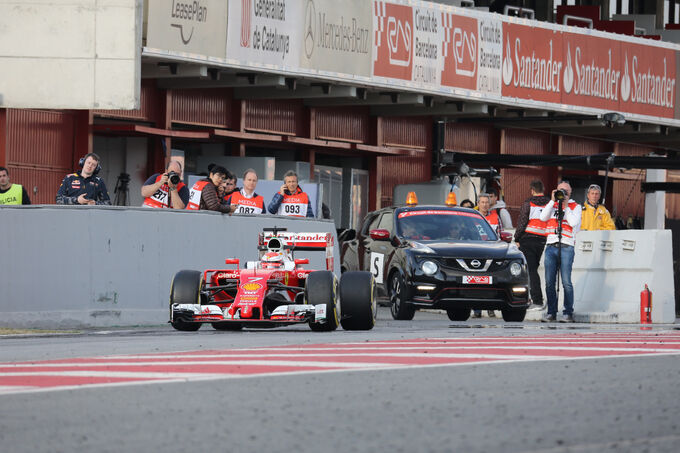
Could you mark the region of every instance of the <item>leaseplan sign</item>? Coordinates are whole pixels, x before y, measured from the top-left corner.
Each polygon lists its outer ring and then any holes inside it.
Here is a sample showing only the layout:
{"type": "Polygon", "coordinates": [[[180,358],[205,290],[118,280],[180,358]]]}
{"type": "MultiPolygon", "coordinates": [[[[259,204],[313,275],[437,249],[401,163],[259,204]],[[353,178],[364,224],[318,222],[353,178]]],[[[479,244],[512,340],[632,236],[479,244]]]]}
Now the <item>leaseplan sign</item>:
{"type": "Polygon", "coordinates": [[[675,118],[676,102],[676,52],[670,49],[626,41],[509,23],[503,26],[505,49],[502,66],[503,96],[540,101],[669,118],[675,118]]]}
{"type": "Polygon", "coordinates": [[[147,37],[147,47],[223,58],[226,50],[227,2],[220,0],[149,0],[149,7],[147,37]]]}

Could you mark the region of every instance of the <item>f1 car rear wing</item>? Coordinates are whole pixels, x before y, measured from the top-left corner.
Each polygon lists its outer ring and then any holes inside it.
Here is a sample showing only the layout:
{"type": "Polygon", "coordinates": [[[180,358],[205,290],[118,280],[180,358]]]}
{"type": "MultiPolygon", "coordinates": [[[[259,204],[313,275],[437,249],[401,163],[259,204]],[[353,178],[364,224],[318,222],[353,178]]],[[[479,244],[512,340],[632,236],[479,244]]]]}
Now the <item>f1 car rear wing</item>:
{"type": "Polygon", "coordinates": [[[280,228],[271,229],[267,228],[259,234],[258,249],[263,250],[270,249],[270,245],[275,245],[279,240],[282,244],[284,249],[294,251],[326,251],[326,260],[327,270],[334,271],[334,262],[333,253],[334,239],[332,233],[318,232],[299,232],[297,233],[284,231],[280,228]]]}

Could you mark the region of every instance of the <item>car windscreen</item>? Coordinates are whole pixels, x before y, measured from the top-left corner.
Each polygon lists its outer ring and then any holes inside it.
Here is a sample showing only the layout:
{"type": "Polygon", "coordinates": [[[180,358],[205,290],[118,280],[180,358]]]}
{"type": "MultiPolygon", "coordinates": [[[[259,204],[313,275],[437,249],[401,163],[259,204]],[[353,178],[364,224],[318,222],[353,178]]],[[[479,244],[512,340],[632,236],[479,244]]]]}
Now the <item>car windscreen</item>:
{"type": "Polygon", "coordinates": [[[397,216],[397,235],[406,239],[417,240],[460,241],[496,241],[497,237],[493,230],[480,214],[472,212],[445,210],[416,210],[399,212],[397,216]]]}

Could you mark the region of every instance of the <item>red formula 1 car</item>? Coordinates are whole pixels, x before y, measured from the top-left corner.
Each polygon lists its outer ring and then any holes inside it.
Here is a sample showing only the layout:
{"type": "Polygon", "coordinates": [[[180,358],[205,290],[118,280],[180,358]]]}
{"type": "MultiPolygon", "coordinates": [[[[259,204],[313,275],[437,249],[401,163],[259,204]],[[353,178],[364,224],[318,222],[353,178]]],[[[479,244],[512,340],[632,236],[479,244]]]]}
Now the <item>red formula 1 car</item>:
{"type": "Polygon", "coordinates": [[[259,235],[259,260],[247,262],[245,268],[240,267],[240,259],[225,259],[226,264],[236,266],[230,269],[208,269],[203,272],[192,270],[180,270],[173,279],[170,295],[170,323],[176,329],[182,331],[196,331],[205,323],[210,323],[216,330],[238,330],[244,327],[256,327],[265,328],[304,323],[308,323],[313,331],[333,331],[340,325],[346,330],[369,330],[374,326],[376,314],[375,283],[373,275],[367,271],[345,272],[339,282],[333,271],[333,236],[329,233],[288,233],[284,228],[265,228],[259,235]],[[316,271],[305,269],[301,266],[309,263],[309,259],[294,259],[294,251],[326,250],[326,270],[316,271]]]}

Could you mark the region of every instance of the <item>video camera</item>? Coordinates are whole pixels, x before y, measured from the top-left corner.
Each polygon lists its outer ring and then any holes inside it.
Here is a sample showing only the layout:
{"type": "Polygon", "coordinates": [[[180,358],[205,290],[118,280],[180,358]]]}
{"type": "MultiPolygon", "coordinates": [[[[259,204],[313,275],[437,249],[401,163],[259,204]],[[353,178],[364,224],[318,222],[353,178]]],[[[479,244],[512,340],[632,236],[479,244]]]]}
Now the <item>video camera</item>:
{"type": "Polygon", "coordinates": [[[168,178],[170,182],[174,185],[177,185],[180,181],[180,175],[177,173],[173,171],[169,171],[171,172],[168,172],[168,178]]]}

